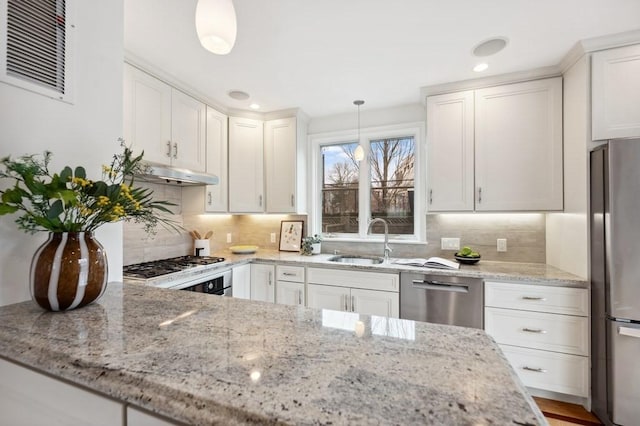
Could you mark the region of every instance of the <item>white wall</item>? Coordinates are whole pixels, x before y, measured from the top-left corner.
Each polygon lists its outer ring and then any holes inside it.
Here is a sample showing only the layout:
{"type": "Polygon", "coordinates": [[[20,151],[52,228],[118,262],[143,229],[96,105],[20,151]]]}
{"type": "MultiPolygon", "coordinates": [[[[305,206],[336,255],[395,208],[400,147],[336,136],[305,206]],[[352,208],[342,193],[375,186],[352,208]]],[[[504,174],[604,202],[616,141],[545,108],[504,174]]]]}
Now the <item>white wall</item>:
{"type": "Polygon", "coordinates": [[[587,279],[589,266],[588,211],[588,146],[591,139],[590,130],[591,126],[589,57],[584,56],[564,74],[564,213],[547,214],[546,227],[546,251],[547,263],[587,279]]]}
{"type": "MultiPolygon", "coordinates": [[[[73,105],[50,99],[0,82],[0,156],[16,156],[28,153],[40,153],[46,149],[54,153],[51,170],[61,169],[65,165],[83,165],[92,178],[100,178],[100,165],[109,163],[113,154],[119,151],[117,138],[122,136],[122,78],[123,56],[123,0],[83,0],[74,2],[76,27],[75,40],[75,100],[73,105]]],[[[34,236],[18,231],[13,221],[16,216],[2,216],[0,222],[0,305],[12,303],[29,299],[28,277],[31,258],[36,249],[46,238],[43,232],[34,236]]],[[[109,263],[109,280],[120,280],[122,276],[122,224],[114,224],[101,227],[96,235],[107,251],[109,263]]]]}
{"type": "MultiPolygon", "coordinates": [[[[403,123],[424,122],[426,118],[426,110],[424,106],[420,104],[413,104],[381,109],[376,109],[366,103],[360,108],[361,120],[361,128],[391,125],[403,123]]],[[[312,134],[357,129],[357,108],[354,104],[352,112],[342,114],[313,118],[309,121],[308,134],[312,134]]]]}

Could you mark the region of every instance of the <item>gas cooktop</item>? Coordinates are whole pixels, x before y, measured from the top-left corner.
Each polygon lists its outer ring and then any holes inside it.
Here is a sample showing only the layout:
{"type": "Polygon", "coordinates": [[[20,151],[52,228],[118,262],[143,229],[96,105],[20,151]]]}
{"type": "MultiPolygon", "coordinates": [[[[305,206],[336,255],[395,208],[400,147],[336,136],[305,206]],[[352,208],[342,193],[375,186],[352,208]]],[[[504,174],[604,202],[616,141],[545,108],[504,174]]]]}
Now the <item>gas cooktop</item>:
{"type": "Polygon", "coordinates": [[[195,267],[223,262],[225,258],[204,256],[182,256],[178,257],[128,265],[123,267],[123,273],[125,277],[134,278],[142,278],[147,279],[182,271],[188,270],[195,267]]]}

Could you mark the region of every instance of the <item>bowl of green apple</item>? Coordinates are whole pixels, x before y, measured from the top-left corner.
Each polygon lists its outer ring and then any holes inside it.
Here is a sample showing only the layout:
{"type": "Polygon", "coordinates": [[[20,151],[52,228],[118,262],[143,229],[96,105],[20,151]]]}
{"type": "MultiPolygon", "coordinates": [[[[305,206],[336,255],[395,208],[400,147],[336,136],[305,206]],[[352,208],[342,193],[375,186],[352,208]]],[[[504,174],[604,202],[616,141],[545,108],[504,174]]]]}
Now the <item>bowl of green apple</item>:
{"type": "Polygon", "coordinates": [[[464,246],[461,250],[454,254],[455,259],[460,263],[469,265],[474,264],[480,261],[481,255],[468,246],[464,246]]]}

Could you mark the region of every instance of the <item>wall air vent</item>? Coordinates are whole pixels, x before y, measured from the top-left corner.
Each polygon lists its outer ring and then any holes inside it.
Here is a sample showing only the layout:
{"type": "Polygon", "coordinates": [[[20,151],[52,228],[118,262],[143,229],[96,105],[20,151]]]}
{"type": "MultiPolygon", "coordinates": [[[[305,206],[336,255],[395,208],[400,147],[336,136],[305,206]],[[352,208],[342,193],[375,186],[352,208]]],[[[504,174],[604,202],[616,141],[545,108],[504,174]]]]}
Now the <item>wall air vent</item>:
{"type": "Polygon", "coordinates": [[[2,57],[0,65],[2,66],[1,81],[60,100],[71,102],[71,82],[70,77],[71,63],[71,37],[73,26],[70,22],[70,0],[0,0],[2,15],[0,26],[3,30],[1,48],[2,57]]]}

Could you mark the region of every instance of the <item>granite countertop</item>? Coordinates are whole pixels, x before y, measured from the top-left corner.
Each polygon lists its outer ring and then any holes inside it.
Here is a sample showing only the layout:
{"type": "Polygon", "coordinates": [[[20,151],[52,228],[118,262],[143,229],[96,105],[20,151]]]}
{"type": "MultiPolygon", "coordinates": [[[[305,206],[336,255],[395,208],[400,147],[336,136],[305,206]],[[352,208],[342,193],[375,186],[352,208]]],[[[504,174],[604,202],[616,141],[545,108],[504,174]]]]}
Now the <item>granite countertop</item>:
{"type": "Polygon", "coordinates": [[[547,423],[494,341],[481,330],[432,324],[349,313],[271,304],[185,292],[111,283],[101,301],[78,310],[62,313],[44,312],[30,301],[0,308],[0,356],[161,415],[190,424],[379,424],[534,425],[547,423]]]}
{"type": "Polygon", "coordinates": [[[409,272],[428,273],[453,276],[474,277],[497,281],[516,281],[524,283],[583,288],[588,288],[588,281],[580,277],[546,264],[536,263],[489,261],[483,260],[474,265],[460,265],[460,269],[456,270],[437,269],[393,264],[393,258],[389,264],[369,265],[362,265],[346,264],[328,261],[332,254],[324,254],[305,256],[290,252],[280,252],[275,250],[259,249],[256,253],[242,255],[234,254],[228,250],[218,251],[214,255],[226,258],[226,264],[239,264],[251,261],[256,262],[270,262],[284,264],[314,266],[350,270],[361,270],[398,273],[407,271],[409,272]]]}

